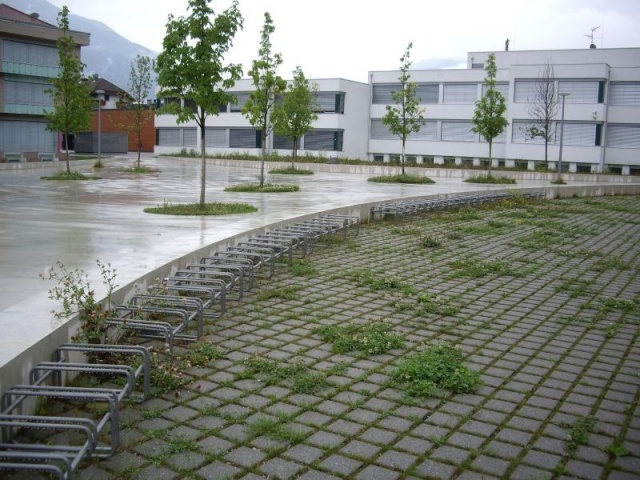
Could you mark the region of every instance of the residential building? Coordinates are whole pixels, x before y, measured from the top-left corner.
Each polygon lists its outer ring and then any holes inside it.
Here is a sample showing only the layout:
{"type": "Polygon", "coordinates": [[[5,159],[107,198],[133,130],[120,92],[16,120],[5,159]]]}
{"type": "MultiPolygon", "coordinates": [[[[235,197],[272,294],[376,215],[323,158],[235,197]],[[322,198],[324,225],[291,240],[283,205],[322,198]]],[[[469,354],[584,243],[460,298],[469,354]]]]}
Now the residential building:
{"type": "MultiPolygon", "coordinates": [[[[544,139],[530,137],[528,127],[536,123],[530,107],[536,100],[536,87],[547,64],[553,67],[555,88],[561,94],[566,93],[563,135],[563,167],[572,172],[599,172],[608,171],[625,174],[640,174],[640,48],[604,49],[590,48],[579,50],[501,51],[495,52],[497,68],[497,87],[507,101],[508,128],[493,143],[493,166],[534,168],[544,162],[544,139]]],[[[466,69],[446,70],[410,70],[411,80],[416,83],[424,113],[425,122],[420,132],[411,135],[405,147],[410,162],[478,166],[487,163],[488,145],[479,135],[473,133],[471,120],[475,109],[475,103],[483,94],[486,60],[491,52],[469,52],[466,69]]],[[[372,91],[370,114],[371,130],[367,155],[370,160],[387,161],[400,153],[400,140],[391,134],[381,120],[391,99],[391,92],[399,86],[399,71],[383,72],[369,72],[372,91]]],[[[551,168],[557,168],[560,141],[561,99],[559,99],[549,144],[548,158],[551,168]]]]}
{"type": "MultiPolygon", "coordinates": [[[[310,81],[317,86],[316,102],[320,109],[312,130],[303,136],[299,143],[299,155],[311,155],[316,156],[362,158],[367,149],[369,121],[368,116],[369,86],[363,83],[342,79],[315,79],[310,81]]],[[[208,116],[206,127],[206,149],[209,154],[222,153],[244,153],[258,155],[261,149],[260,136],[241,112],[253,85],[251,79],[242,79],[229,91],[236,96],[237,103],[222,106],[219,116],[208,116]]],[[[155,153],[175,153],[183,150],[200,152],[199,131],[195,121],[177,126],[174,115],[161,115],[156,117],[156,142],[155,153]]],[[[288,156],[291,152],[292,144],[290,140],[271,134],[267,140],[267,150],[288,156]]],[[[170,100],[160,99],[161,103],[170,100]]]]}
{"type": "MultiPolygon", "coordinates": [[[[39,19],[36,13],[26,14],[4,4],[0,4],[0,144],[0,158],[12,161],[39,160],[39,154],[48,154],[50,158],[58,149],[58,135],[46,129],[47,124],[44,113],[52,107],[52,98],[46,91],[51,88],[50,79],[59,75],[57,40],[62,34],[62,30],[39,19]]],[[[81,47],[89,45],[90,34],[71,31],[69,33],[76,43],[79,56],[81,47]]]]}
{"type": "MultiPolygon", "coordinates": [[[[532,170],[544,165],[545,153],[544,139],[531,137],[529,127],[537,122],[530,109],[536,100],[535,89],[547,64],[553,67],[553,84],[557,92],[566,93],[563,135],[563,170],[574,172],[611,172],[625,174],[640,174],[640,48],[601,49],[587,48],[578,50],[495,51],[497,67],[497,88],[506,99],[508,128],[492,142],[493,167],[517,167],[532,170]]],[[[406,144],[406,154],[409,162],[439,165],[478,166],[488,165],[488,143],[471,130],[475,104],[484,94],[486,73],[484,68],[489,52],[469,52],[466,69],[410,70],[411,81],[415,82],[424,112],[424,124],[419,132],[411,134],[406,144]]],[[[381,122],[387,106],[393,104],[391,93],[399,87],[400,71],[370,71],[368,84],[341,79],[310,80],[318,85],[317,99],[323,109],[311,132],[302,139],[299,153],[386,162],[400,157],[401,141],[381,122]]],[[[252,86],[250,79],[242,79],[232,90],[238,100],[237,104],[223,106],[220,115],[208,117],[206,146],[208,154],[240,152],[258,155],[260,138],[240,111],[252,86]]],[[[156,118],[156,153],[173,153],[183,150],[199,151],[200,145],[195,122],[177,126],[174,116],[164,115],[156,118]]],[[[548,143],[548,167],[555,170],[558,166],[561,115],[560,96],[548,143]]],[[[289,154],[290,142],[272,135],[267,148],[278,153],[289,154]]]]}

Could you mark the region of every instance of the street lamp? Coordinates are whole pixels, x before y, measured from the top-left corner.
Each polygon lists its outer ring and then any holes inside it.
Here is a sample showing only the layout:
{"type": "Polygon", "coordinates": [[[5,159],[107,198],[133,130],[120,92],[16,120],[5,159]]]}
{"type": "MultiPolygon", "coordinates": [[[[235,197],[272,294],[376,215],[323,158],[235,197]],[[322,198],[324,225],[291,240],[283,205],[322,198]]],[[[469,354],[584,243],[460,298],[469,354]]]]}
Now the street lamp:
{"type": "Polygon", "coordinates": [[[101,162],[101,108],[102,102],[105,98],[105,90],[96,90],[95,92],[97,97],[98,103],[98,164],[102,163],[101,162]]]}
{"type": "Polygon", "coordinates": [[[561,173],[562,175],[562,164],[563,142],[564,125],[565,109],[565,104],[566,96],[571,95],[568,93],[561,93],[559,94],[562,98],[561,122],[560,129],[560,142],[559,149],[558,172],[558,178],[557,183],[560,184],[562,183],[561,173]]]}

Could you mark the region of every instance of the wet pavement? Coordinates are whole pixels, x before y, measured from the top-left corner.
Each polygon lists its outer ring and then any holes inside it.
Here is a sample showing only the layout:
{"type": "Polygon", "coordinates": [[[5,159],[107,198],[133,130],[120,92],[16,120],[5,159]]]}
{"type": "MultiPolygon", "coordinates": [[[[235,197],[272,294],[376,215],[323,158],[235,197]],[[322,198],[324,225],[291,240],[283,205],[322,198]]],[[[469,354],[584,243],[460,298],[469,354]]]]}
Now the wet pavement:
{"type": "MultiPolygon", "coordinates": [[[[339,173],[349,166],[331,165],[335,173],[321,172],[308,176],[274,176],[273,181],[300,184],[300,192],[283,194],[247,194],[222,192],[230,184],[258,181],[259,177],[259,162],[211,161],[207,171],[206,201],[249,203],[259,208],[258,213],[217,217],[182,217],[148,214],[143,212],[144,207],[173,203],[194,203],[199,200],[199,159],[154,158],[146,155],[142,164],[160,170],[154,175],[135,175],[120,171],[133,165],[132,156],[106,159],[106,168],[99,170],[92,169],[93,160],[74,161],[71,169],[100,176],[100,180],[63,182],[40,180],[42,176],[63,168],[63,163],[46,168],[0,170],[0,297],[0,325],[5,333],[0,339],[0,366],[60,325],[49,313],[59,305],[47,298],[47,291],[54,284],[38,278],[59,260],[69,268],[83,269],[87,273],[100,299],[101,287],[96,260],[110,264],[116,269],[118,285],[134,282],[138,277],[190,252],[243,231],[282,220],[341,206],[408,196],[478,190],[486,190],[487,186],[464,184],[460,178],[439,177],[434,185],[390,185],[368,183],[370,166],[352,167],[357,173],[339,173]],[[30,327],[25,329],[25,317],[30,327]]],[[[533,182],[519,186],[537,185],[533,182]]]]}

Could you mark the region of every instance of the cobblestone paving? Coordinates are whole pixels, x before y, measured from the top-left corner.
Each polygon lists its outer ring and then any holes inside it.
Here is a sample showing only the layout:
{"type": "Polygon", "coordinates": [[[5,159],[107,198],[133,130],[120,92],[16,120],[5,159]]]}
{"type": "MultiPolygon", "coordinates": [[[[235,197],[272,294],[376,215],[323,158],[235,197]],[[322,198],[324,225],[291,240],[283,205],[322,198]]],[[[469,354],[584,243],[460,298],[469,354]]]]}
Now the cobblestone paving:
{"type": "Polygon", "coordinates": [[[207,365],[187,368],[190,383],[176,392],[168,392],[140,404],[128,404],[122,410],[123,448],[109,460],[91,462],[79,472],[79,478],[194,479],[329,479],[386,480],[425,478],[490,479],[638,479],[640,474],[640,344],[640,197],[609,197],[466,209],[362,227],[359,236],[322,246],[292,269],[283,264],[271,280],[263,280],[240,302],[233,303],[224,318],[211,323],[203,340],[215,344],[223,355],[207,365]],[[464,352],[464,364],[479,373],[483,383],[472,393],[441,392],[429,398],[410,397],[391,375],[401,360],[422,347],[448,341],[464,352]],[[404,338],[404,346],[382,354],[336,353],[315,329],[322,326],[372,322],[382,319],[392,324],[392,333],[404,338]],[[380,281],[374,285],[357,281],[365,274],[380,281]],[[259,371],[249,369],[252,361],[269,367],[259,371]],[[286,376],[297,365],[303,377],[286,376]]]}

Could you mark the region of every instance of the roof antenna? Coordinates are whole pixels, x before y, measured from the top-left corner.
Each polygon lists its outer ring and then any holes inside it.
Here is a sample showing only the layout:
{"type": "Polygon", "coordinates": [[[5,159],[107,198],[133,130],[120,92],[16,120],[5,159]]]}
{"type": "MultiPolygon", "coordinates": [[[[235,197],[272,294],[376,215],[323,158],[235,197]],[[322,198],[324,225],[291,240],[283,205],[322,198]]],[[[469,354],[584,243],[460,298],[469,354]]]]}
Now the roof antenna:
{"type": "Polygon", "coordinates": [[[590,39],[590,49],[595,49],[597,48],[594,42],[594,32],[601,26],[596,26],[598,27],[593,27],[591,28],[591,32],[592,33],[583,35],[590,39]]]}

